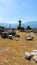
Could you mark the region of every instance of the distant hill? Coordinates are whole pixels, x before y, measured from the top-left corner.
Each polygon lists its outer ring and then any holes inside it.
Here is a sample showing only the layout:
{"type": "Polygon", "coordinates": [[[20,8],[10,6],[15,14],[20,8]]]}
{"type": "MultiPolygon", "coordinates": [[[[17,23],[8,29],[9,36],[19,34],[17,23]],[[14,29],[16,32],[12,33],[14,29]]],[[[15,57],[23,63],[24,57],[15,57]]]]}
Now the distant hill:
{"type": "MultiPolygon", "coordinates": [[[[10,24],[8,23],[2,22],[1,21],[0,26],[4,26],[6,28],[10,28],[10,24]]],[[[18,24],[17,23],[15,24],[11,24],[11,28],[17,28],[18,24]]]]}
{"type": "Polygon", "coordinates": [[[28,26],[29,26],[33,28],[37,28],[37,21],[32,21],[24,23],[21,25],[24,26],[26,28],[28,26]]]}
{"type": "MultiPolygon", "coordinates": [[[[33,28],[37,28],[37,21],[29,21],[31,22],[22,23],[22,27],[26,28],[27,26],[31,26],[33,28]]],[[[1,22],[0,25],[6,27],[4,28],[9,28],[10,26],[10,24],[9,23],[1,22]]],[[[11,24],[12,29],[13,28],[17,28],[18,24],[17,23],[15,24],[11,24]]]]}
{"type": "Polygon", "coordinates": [[[6,28],[10,27],[9,26],[9,24],[4,22],[2,22],[1,21],[0,26],[4,26],[6,28]]]}

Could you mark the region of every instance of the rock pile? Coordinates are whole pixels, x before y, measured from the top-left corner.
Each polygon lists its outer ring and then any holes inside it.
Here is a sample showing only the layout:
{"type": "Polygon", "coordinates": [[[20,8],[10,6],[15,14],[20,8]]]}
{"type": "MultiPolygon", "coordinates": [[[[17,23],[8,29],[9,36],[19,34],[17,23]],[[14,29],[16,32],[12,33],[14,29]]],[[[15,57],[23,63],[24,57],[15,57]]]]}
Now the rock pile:
{"type": "Polygon", "coordinates": [[[37,64],[37,50],[33,50],[31,53],[27,52],[25,52],[25,59],[26,59],[30,61],[32,58],[37,64]]]}

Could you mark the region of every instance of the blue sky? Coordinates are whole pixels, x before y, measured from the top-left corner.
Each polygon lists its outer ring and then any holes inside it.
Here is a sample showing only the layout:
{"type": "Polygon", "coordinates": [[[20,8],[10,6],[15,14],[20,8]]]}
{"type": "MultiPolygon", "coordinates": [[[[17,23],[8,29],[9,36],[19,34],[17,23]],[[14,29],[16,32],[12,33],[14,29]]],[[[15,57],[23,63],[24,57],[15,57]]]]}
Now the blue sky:
{"type": "Polygon", "coordinates": [[[24,22],[33,21],[37,21],[37,0],[0,0],[0,22],[15,23],[17,23],[20,18],[24,24],[24,22]]]}

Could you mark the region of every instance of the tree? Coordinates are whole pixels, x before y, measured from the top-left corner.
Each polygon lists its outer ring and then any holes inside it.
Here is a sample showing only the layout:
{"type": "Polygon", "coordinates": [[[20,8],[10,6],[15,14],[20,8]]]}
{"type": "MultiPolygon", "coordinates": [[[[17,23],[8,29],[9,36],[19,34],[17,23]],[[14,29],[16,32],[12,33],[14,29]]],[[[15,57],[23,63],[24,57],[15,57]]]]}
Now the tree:
{"type": "Polygon", "coordinates": [[[19,20],[18,23],[19,21],[19,27],[21,27],[21,22],[23,21],[19,20]]]}
{"type": "Polygon", "coordinates": [[[0,29],[4,29],[4,26],[0,26],[0,29]]]}
{"type": "Polygon", "coordinates": [[[21,29],[21,22],[23,21],[19,20],[18,22],[19,24],[17,28],[18,30],[21,29]]]}
{"type": "Polygon", "coordinates": [[[28,30],[33,29],[29,26],[27,26],[27,28],[28,30]]]}

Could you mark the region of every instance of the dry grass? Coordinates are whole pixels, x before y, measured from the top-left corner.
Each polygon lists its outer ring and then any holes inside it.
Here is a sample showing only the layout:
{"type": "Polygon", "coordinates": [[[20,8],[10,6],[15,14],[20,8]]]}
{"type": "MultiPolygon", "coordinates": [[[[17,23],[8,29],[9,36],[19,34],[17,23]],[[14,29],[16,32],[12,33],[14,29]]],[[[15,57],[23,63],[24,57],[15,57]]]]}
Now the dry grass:
{"type": "Polygon", "coordinates": [[[20,36],[20,37],[17,42],[16,39],[12,39],[14,40],[0,38],[0,50],[3,48],[4,49],[8,48],[8,50],[3,52],[0,51],[0,65],[37,65],[34,61],[31,60],[31,61],[26,60],[24,57],[25,50],[26,51],[30,52],[34,49],[37,49],[37,35],[36,37],[34,33],[30,33],[22,32],[17,31],[17,34],[21,35],[20,36]],[[27,41],[26,42],[25,37],[28,35],[31,34],[33,37],[34,35],[34,40],[32,41],[27,41]]]}

